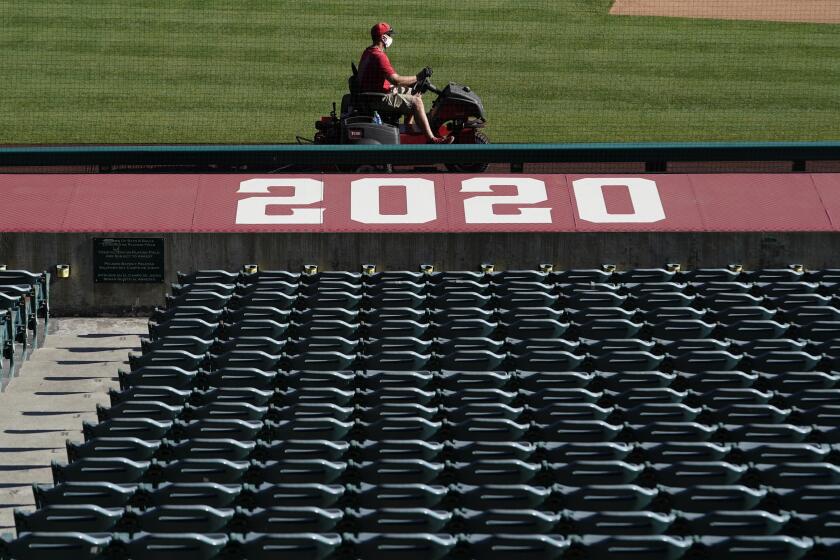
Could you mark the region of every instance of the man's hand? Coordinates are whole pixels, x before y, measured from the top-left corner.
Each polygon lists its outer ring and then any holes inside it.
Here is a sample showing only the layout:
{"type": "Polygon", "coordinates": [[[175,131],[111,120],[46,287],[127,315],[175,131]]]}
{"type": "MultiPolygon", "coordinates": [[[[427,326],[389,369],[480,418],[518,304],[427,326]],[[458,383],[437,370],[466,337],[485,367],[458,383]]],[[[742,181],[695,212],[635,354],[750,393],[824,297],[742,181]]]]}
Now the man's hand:
{"type": "Polygon", "coordinates": [[[425,67],[416,75],[416,79],[418,82],[428,78],[432,76],[432,70],[429,66],[425,67]]]}

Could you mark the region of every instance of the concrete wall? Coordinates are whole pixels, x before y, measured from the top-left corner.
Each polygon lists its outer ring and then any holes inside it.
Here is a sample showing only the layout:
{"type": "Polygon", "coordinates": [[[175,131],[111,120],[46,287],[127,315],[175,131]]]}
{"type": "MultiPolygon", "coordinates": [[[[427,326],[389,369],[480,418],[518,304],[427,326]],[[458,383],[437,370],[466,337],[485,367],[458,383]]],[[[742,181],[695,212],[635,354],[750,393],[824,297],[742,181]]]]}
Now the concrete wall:
{"type": "Polygon", "coordinates": [[[93,284],[93,237],[163,237],[165,241],[165,264],[167,281],[174,281],[176,271],[219,268],[235,270],[245,263],[258,263],[262,268],[299,270],[303,263],[316,263],[324,270],[334,269],[357,270],[362,263],[376,263],[380,270],[394,269],[415,270],[420,263],[434,263],[438,270],[475,270],[480,262],[493,262],[498,269],[532,269],[539,263],[552,262],[558,269],[595,267],[603,263],[614,263],[621,269],[659,266],[669,262],[679,262],[686,268],[721,266],[738,262],[750,269],[800,263],[811,269],[840,267],[840,235],[833,233],[588,233],[330,234],[92,234],[79,233],[0,234],[0,263],[7,264],[9,268],[52,271],[55,264],[64,263],[72,265],[72,277],[65,280],[54,279],[52,285],[52,307],[54,315],[146,315],[151,307],[162,305],[169,284],[93,284]]]}

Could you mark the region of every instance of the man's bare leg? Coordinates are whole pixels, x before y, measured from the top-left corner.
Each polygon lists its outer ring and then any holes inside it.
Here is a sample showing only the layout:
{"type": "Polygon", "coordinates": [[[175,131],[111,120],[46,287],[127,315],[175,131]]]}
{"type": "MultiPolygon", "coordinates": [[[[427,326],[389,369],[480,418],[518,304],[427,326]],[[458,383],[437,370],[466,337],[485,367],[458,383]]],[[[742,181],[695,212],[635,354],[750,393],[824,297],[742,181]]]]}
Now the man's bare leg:
{"type": "Polygon", "coordinates": [[[421,133],[423,132],[420,127],[416,124],[414,117],[414,113],[405,116],[405,123],[407,130],[409,127],[415,133],[421,133]]]}
{"type": "Polygon", "coordinates": [[[434,140],[436,136],[431,129],[425,111],[424,105],[421,97],[418,95],[414,97],[414,116],[418,124],[422,127],[422,131],[429,140],[434,140]]]}

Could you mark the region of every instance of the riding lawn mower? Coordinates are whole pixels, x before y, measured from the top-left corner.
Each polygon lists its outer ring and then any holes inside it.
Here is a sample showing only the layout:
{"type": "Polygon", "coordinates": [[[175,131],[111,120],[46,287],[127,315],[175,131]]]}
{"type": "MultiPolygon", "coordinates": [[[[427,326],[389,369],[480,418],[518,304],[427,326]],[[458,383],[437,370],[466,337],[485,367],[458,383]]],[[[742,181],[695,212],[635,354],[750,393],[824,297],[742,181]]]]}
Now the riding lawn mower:
{"type": "MultiPolygon", "coordinates": [[[[361,144],[371,145],[426,144],[426,138],[424,134],[415,130],[413,125],[400,124],[401,114],[397,112],[384,111],[380,102],[384,94],[361,92],[359,88],[358,71],[355,64],[351,64],[352,74],[348,80],[350,92],[343,96],[339,113],[334,102],[332,112],[316,122],[315,144],[361,144]]],[[[467,86],[451,82],[442,89],[435,87],[430,80],[432,73],[431,68],[426,67],[418,74],[416,83],[411,89],[411,94],[431,92],[438,94],[427,114],[431,128],[439,136],[452,136],[457,144],[488,144],[489,140],[482,130],[486,123],[484,108],[480,97],[467,86]]],[[[462,164],[446,164],[447,169],[454,172],[477,173],[485,171],[489,165],[485,163],[466,163],[462,164]]]]}

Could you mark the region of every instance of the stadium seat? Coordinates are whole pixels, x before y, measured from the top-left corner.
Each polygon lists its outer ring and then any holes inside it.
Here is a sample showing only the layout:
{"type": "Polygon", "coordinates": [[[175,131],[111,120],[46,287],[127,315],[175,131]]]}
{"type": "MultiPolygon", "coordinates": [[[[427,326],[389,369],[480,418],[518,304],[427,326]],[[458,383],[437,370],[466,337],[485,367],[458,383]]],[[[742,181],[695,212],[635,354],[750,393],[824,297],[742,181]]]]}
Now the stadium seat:
{"type": "Polygon", "coordinates": [[[242,486],[237,484],[222,484],[210,482],[182,483],[163,482],[155,485],[145,484],[140,484],[131,500],[131,505],[143,510],[153,507],[193,505],[206,506],[216,509],[229,509],[234,507],[240,499],[242,491],[242,486]]]}
{"type": "Polygon", "coordinates": [[[329,321],[336,320],[351,324],[358,323],[362,314],[357,310],[351,310],[340,307],[321,307],[319,308],[309,308],[302,311],[297,309],[290,314],[290,319],[295,323],[299,325],[309,323],[315,321],[329,321]]]}
{"type": "Polygon", "coordinates": [[[114,531],[123,516],[123,509],[107,509],[94,505],[51,505],[29,513],[17,509],[14,514],[16,529],[18,533],[33,532],[44,532],[57,533],[79,531],[87,533],[100,533],[114,531]]]}
{"type": "Polygon", "coordinates": [[[469,350],[453,352],[449,354],[440,360],[440,366],[442,370],[465,371],[494,371],[500,369],[505,358],[505,354],[498,354],[485,350],[469,350]]]}
{"type": "Polygon", "coordinates": [[[595,307],[622,307],[629,296],[623,296],[616,293],[604,291],[579,291],[571,294],[566,301],[566,306],[570,308],[583,310],[595,307]]]}
{"type": "Polygon", "coordinates": [[[228,296],[232,295],[236,291],[241,291],[242,288],[234,284],[227,284],[219,282],[202,282],[198,283],[191,283],[181,284],[175,283],[170,285],[170,289],[173,297],[181,296],[189,293],[200,292],[211,292],[219,295],[228,296]]]}
{"type": "Polygon", "coordinates": [[[673,360],[673,369],[690,373],[697,373],[707,371],[733,371],[737,369],[743,355],[735,355],[726,351],[719,351],[715,350],[709,351],[697,350],[699,351],[690,351],[675,357],[673,360]]]}
{"type": "Polygon", "coordinates": [[[684,339],[703,339],[711,336],[714,329],[714,325],[695,319],[669,319],[658,323],[652,326],[651,331],[651,335],[657,339],[667,341],[676,341],[684,339]]]}
{"type": "Polygon", "coordinates": [[[686,539],[664,535],[636,535],[604,536],[588,535],[582,538],[579,546],[583,554],[587,554],[592,558],[608,558],[618,560],[626,560],[640,558],[657,558],[665,560],[675,560],[681,558],[691,548],[692,542],[686,539]]]}
{"type": "Polygon", "coordinates": [[[645,351],[615,351],[602,354],[594,360],[595,366],[598,370],[610,372],[630,372],[653,371],[658,370],[662,365],[664,358],[663,356],[657,356],[645,351]]]}
{"type": "Polygon", "coordinates": [[[504,329],[507,336],[518,339],[543,338],[559,338],[565,333],[569,326],[568,323],[562,323],[556,320],[548,319],[535,319],[520,319],[504,326],[504,329]]]}
{"type": "Polygon", "coordinates": [[[201,381],[206,387],[215,388],[243,388],[248,387],[260,390],[271,390],[275,388],[279,382],[278,375],[273,372],[269,373],[255,368],[224,368],[212,372],[203,376],[201,381]]]}
{"type": "Polygon", "coordinates": [[[702,462],[721,461],[725,459],[732,453],[733,449],[731,445],[712,442],[698,442],[671,441],[667,442],[649,442],[639,444],[639,450],[646,460],[655,463],[668,463],[680,461],[702,462]]]}
{"type": "Polygon", "coordinates": [[[217,557],[228,542],[228,536],[221,534],[180,533],[170,534],[159,534],[139,533],[128,538],[120,538],[118,550],[132,559],[143,560],[178,560],[188,557],[200,560],[211,560],[217,557]]]}
{"type": "Polygon", "coordinates": [[[177,318],[172,319],[161,323],[150,322],[149,329],[150,338],[153,342],[163,337],[180,336],[193,336],[202,339],[211,339],[215,337],[219,328],[218,323],[208,322],[201,319],[191,318],[181,319],[177,318]]]}
{"type": "Polygon", "coordinates": [[[64,465],[53,462],[51,466],[55,482],[90,482],[99,481],[117,483],[136,483],[141,481],[149,468],[151,463],[147,461],[132,461],[123,457],[113,458],[102,457],[104,458],[86,458],[64,465]]]}
{"type": "Polygon", "coordinates": [[[757,296],[744,292],[711,292],[703,295],[701,301],[703,306],[713,311],[721,311],[735,306],[752,307],[761,306],[765,303],[763,296],[757,296]]]}
{"type": "Polygon", "coordinates": [[[622,284],[631,284],[635,283],[642,284],[647,284],[671,282],[677,273],[673,271],[657,268],[644,269],[643,268],[620,272],[615,274],[615,278],[622,284]]]}
{"type": "Polygon", "coordinates": [[[475,509],[506,509],[510,510],[537,509],[545,510],[545,503],[551,499],[552,490],[546,487],[527,484],[516,484],[512,485],[492,485],[480,486],[458,485],[457,498],[464,507],[475,509]]]}
{"type": "MultiPolygon", "coordinates": [[[[640,268],[620,273],[609,268],[545,273],[537,271],[412,273],[406,272],[233,273],[209,271],[180,276],[164,309],[156,309],[140,354],[129,357],[130,371],[118,373],[120,388],[109,391],[110,405],[96,406],[97,421],[83,423],[84,442],[66,442],[68,464],[52,464],[53,484],[33,487],[37,510],[14,514],[18,536],[0,542],[0,558],[272,558],[361,559],[398,555],[422,560],[456,558],[545,559],[831,558],[840,553],[835,505],[840,499],[840,331],[837,327],[840,273],[828,271],[640,268]]],[[[18,314],[1,326],[7,342],[27,320],[25,295],[5,296],[18,314]]]]}
{"type": "Polygon", "coordinates": [[[768,497],[769,491],[765,488],[753,488],[740,484],[732,485],[699,485],[687,487],[662,487],[662,491],[667,492],[668,499],[673,509],[685,512],[707,513],[717,511],[747,511],[757,509],[768,497]]]}
{"type": "Polygon", "coordinates": [[[769,298],[783,297],[790,294],[806,294],[815,293],[820,286],[818,283],[814,283],[794,281],[787,282],[755,283],[754,286],[756,291],[769,298]]]}
{"type": "Polygon", "coordinates": [[[761,339],[767,339],[780,338],[784,337],[788,330],[790,325],[786,324],[782,324],[772,320],[742,320],[723,327],[723,333],[727,338],[738,341],[751,341],[761,339]]]}
{"type": "Polygon", "coordinates": [[[735,323],[744,320],[772,320],[775,316],[775,311],[766,308],[761,306],[733,306],[723,310],[718,311],[714,314],[716,320],[722,324],[727,325],[735,323]]]}
{"type": "Polygon", "coordinates": [[[742,272],[726,268],[700,268],[682,272],[681,277],[690,282],[735,282],[742,276],[742,272]]]}
{"type": "Polygon", "coordinates": [[[54,505],[94,505],[104,508],[122,508],[128,505],[133,498],[138,487],[134,485],[121,485],[105,482],[66,482],[54,485],[35,484],[32,488],[36,507],[42,508],[54,505]]]}
{"type": "Polygon", "coordinates": [[[580,337],[592,340],[607,339],[623,339],[634,338],[639,332],[643,325],[639,324],[623,319],[596,319],[583,324],[579,328],[580,337]]]}
{"type": "Polygon", "coordinates": [[[371,509],[396,508],[438,508],[450,494],[450,487],[439,485],[432,485],[411,483],[407,484],[362,484],[351,487],[352,496],[350,500],[359,507],[371,509]]]}
{"type": "Polygon", "coordinates": [[[218,322],[225,313],[225,309],[214,309],[209,307],[203,306],[182,305],[168,309],[162,308],[156,308],[152,314],[150,320],[157,323],[165,322],[174,318],[197,318],[209,322],[218,322]]]}
{"type": "Polygon", "coordinates": [[[527,371],[517,371],[515,381],[519,388],[529,391],[538,392],[544,389],[584,388],[590,385],[595,378],[595,374],[591,373],[563,371],[557,372],[527,371]]]}
{"type": "MultiPolygon", "coordinates": [[[[668,388],[678,377],[674,374],[670,374],[659,371],[648,371],[652,368],[648,368],[637,371],[623,371],[616,369],[611,372],[598,372],[594,385],[616,392],[621,392],[627,389],[652,388],[668,388]]],[[[648,364],[647,360],[642,356],[644,365],[648,364]]]]}
{"type": "Polygon", "coordinates": [[[638,512],[634,511],[620,512],[579,512],[575,511],[564,515],[562,522],[570,533],[581,535],[610,535],[614,534],[633,535],[658,535],[666,533],[677,517],[672,514],[666,514],[647,511],[638,512]]]}
{"type": "Polygon", "coordinates": [[[163,447],[158,454],[160,458],[168,460],[211,458],[218,458],[230,461],[240,461],[247,460],[254,451],[256,446],[255,442],[239,441],[228,438],[191,438],[179,442],[163,441],[163,447]]]}
{"type": "Polygon", "coordinates": [[[662,308],[691,308],[696,300],[695,296],[679,292],[646,292],[638,295],[633,299],[633,304],[643,311],[650,311],[662,308]]]}
{"type": "Polygon", "coordinates": [[[298,301],[297,295],[290,295],[280,291],[257,291],[246,294],[234,294],[227,303],[227,307],[229,311],[236,311],[242,309],[255,307],[260,308],[267,307],[282,310],[291,310],[298,301]]]}
{"type": "Polygon", "coordinates": [[[818,342],[824,342],[837,338],[840,331],[840,321],[829,321],[817,320],[801,327],[799,332],[802,339],[818,342]]]}
{"type": "Polygon", "coordinates": [[[577,270],[568,270],[560,272],[555,272],[552,276],[552,280],[557,283],[564,284],[577,284],[606,283],[612,281],[613,273],[600,269],[579,269],[577,270]]]}
{"type": "Polygon", "coordinates": [[[122,457],[137,461],[149,461],[154,457],[160,446],[160,442],[147,441],[131,437],[122,438],[118,437],[114,438],[104,437],[91,439],[83,443],[73,443],[68,441],[66,444],[68,460],[72,462],[87,457],[122,457]]]}
{"type": "Polygon", "coordinates": [[[141,355],[129,353],[128,357],[130,368],[134,370],[147,366],[172,366],[187,370],[197,370],[202,368],[207,357],[206,355],[198,355],[192,354],[184,350],[155,350],[141,355]]]}
{"type": "Polygon", "coordinates": [[[205,340],[195,336],[170,336],[153,341],[145,338],[140,340],[143,354],[157,350],[181,350],[196,355],[202,355],[208,353],[215,341],[211,339],[205,340]]]}
{"type": "Polygon", "coordinates": [[[27,532],[20,535],[16,539],[7,541],[0,538],[0,557],[13,559],[28,560],[42,559],[47,560],[63,560],[67,558],[77,558],[81,560],[95,560],[101,558],[104,550],[108,549],[111,544],[112,536],[106,533],[92,534],[79,531],[54,533],[27,532]]]}
{"type": "Polygon", "coordinates": [[[400,557],[406,560],[442,560],[456,545],[456,537],[446,534],[420,533],[395,534],[369,533],[359,533],[358,535],[350,536],[347,541],[353,552],[357,557],[368,558],[380,558],[388,556],[398,549],[400,557]]]}
{"type": "Polygon", "coordinates": [[[508,348],[511,354],[515,356],[521,355],[533,351],[552,351],[552,350],[569,352],[575,354],[580,354],[580,342],[563,339],[529,339],[525,340],[507,339],[508,348]]]}
{"type": "Polygon", "coordinates": [[[583,362],[585,357],[562,351],[533,351],[521,355],[516,358],[514,363],[517,370],[541,372],[569,372],[577,370],[583,362]]]}
{"type": "Polygon", "coordinates": [[[283,309],[265,305],[246,305],[237,309],[226,308],[223,317],[223,321],[229,324],[234,324],[244,319],[263,319],[272,320],[282,324],[288,322],[292,311],[288,309],[283,309]]]}
{"type": "Polygon", "coordinates": [[[169,433],[173,423],[166,421],[157,421],[147,418],[114,418],[95,424],[88,422],[83,422],[83,432],[86,441],[99,437],[132,437],[146,441],[159,440],[169,433]]]}
{"type": "Polygon", "coordinates": [[[277,551],[282,551],[283,557],[289,560],[322,560],[332,556],[342,543],[341,537],[336,534],[318,534],[314,533],[294,534],[280,534],[250,533],[243,535],[232,535],[225,550],[236,551],[237,557],[259,560],[271,560],[277,557],[277,551]]]}
{"type": "Polygon", "coordinates": [[[707,313],[706,309],[700,310],[690,307],[661,307],[646,311],[642,314],[646,322],[655,324],[667,320],[703,320],[707,318],[707,313]]]}
{"type": "Polygon", "coordinates": [[[346,521],[358,532],[366,533],[370,532],[385,534],[428,533],[438,533],[444,531],[453,518],[453,512],[423,508],[382,508],[374,510],[366,509],[358,510],[346,521]]]}
{"type": "Polygon", "coordinates": [[[204,505],[192,505],[180,504],[178,505],[162,505],[153,507],[141,512],[132,512],[130,521],[132,531],[160,534],[187,533],[224,533],[234,514],[233,509],[219,509],[204,505]]]}
{"type": "Polygon", "coordinates": [[[581,324],[596,319],[625,319],[631,322],[635,317],[637,313],[633,310],[629,310],[618,307],[592,307],[583,309],[572,309],[568,310],[568,315],[571,321],[581,324]]]}
{"type": "Polygon", "coordinates": [[[781,558],[787,560],[797,560],[804,557],[814,547],[811,539],[786,536],[771,535],[765,536],[752,536],[741,535],[725,537],[701,537],[699,548],[709,557],[742,558],[746,559],[781,558]]]}
{"type": "MultiPolygon", "coordinates": [[[[435,350],[438,355],[445,355],[453,352],[477,350],[482,350],[495,353],[501,353],[505,343],[503,341],[495,340],[485,337],[465,337],[453,339],[440,339],[435,350]]],[[[424,343],[430,346],[432,343],[424,343]]]]}

